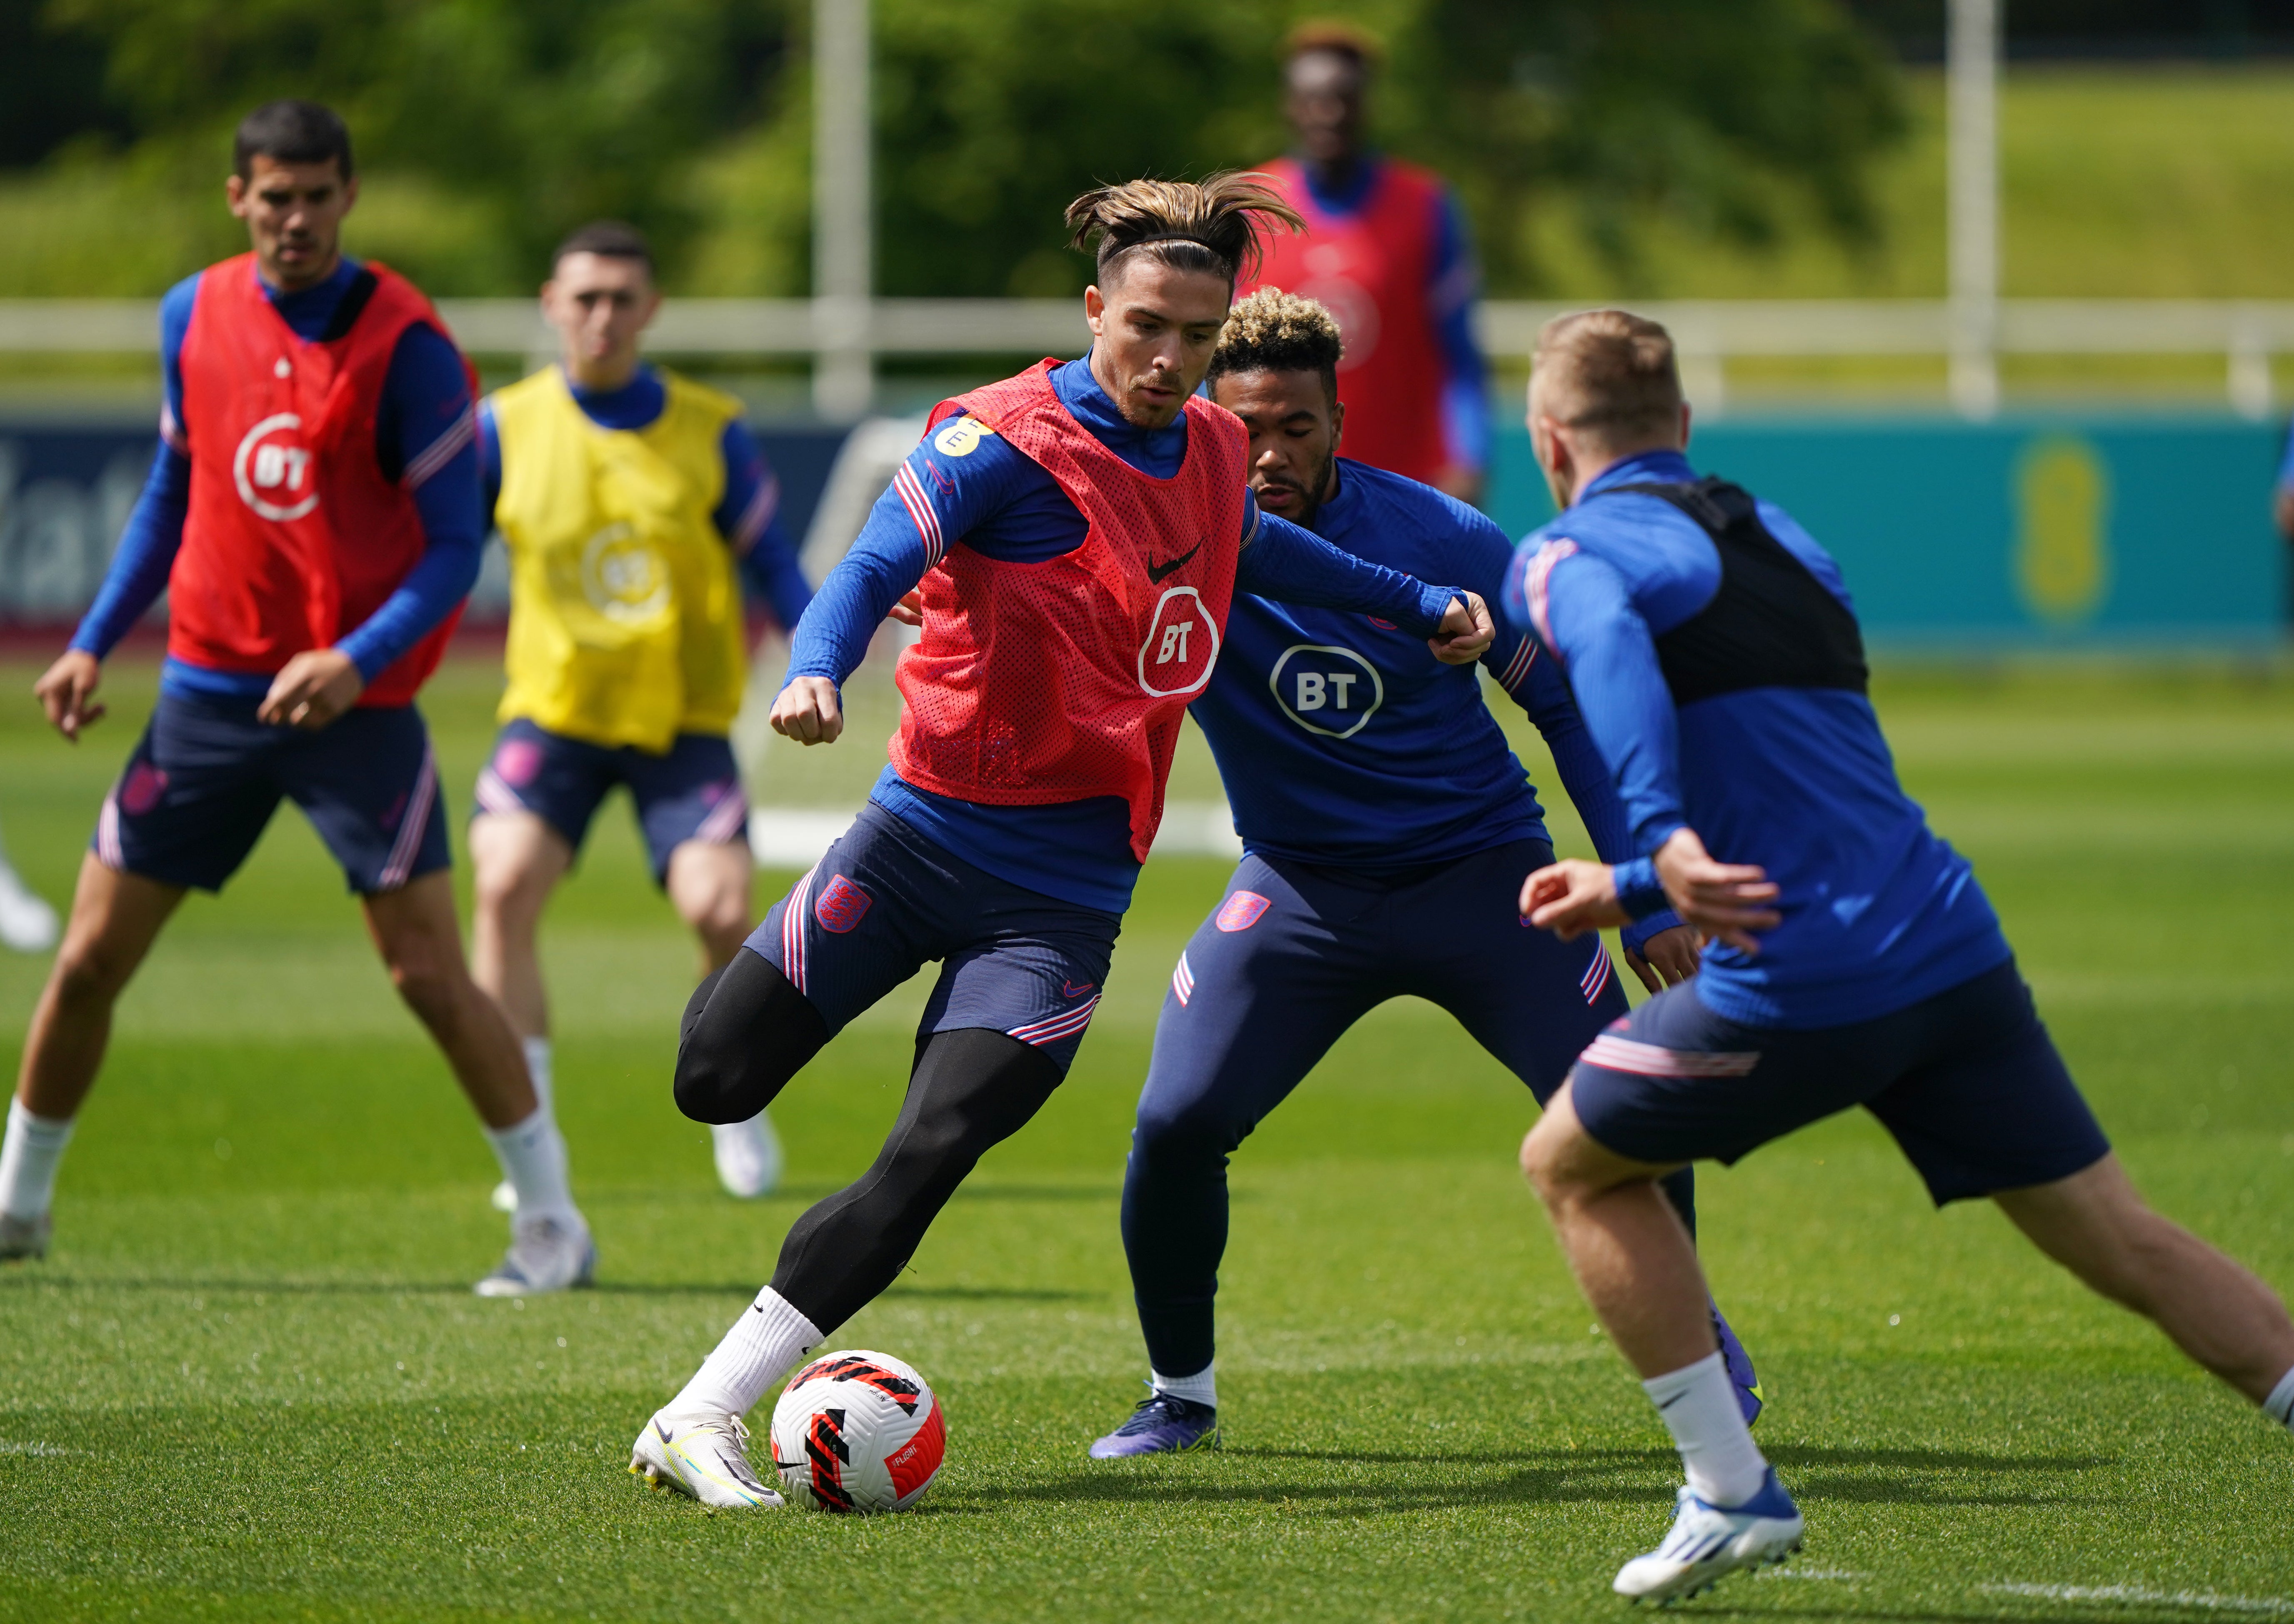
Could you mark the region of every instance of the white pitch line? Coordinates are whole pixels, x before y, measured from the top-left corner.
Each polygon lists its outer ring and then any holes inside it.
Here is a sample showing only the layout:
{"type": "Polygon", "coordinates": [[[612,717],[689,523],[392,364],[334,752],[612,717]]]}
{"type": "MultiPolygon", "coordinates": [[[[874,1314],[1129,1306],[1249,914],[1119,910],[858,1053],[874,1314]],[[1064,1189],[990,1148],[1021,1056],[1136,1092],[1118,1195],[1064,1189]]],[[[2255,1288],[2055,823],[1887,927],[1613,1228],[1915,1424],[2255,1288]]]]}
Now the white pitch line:
{"type": "Polygon", "coordinates": [[[1760,1569],[1754,1576],[1761,1579],[1789,1579],[1848,1581],[1859,1580],[1868,1578],[1868,1574],[1848,1571],[1782,1565],[1760,1569]]]}
{"type": "Polygon", "coordinates": [[[1977,1586],[1981,1592],[2070,1602],[2106,1602],[2166,1604],[2201,1610],[2274,1616],[2294,1614],[2294,1601],[2272,1598],[2245,1598],[2197,1591],[2166,1592],[2127,1586],[2087,1587],[2054,1584],[2004,1583],[1977,1586]]]}

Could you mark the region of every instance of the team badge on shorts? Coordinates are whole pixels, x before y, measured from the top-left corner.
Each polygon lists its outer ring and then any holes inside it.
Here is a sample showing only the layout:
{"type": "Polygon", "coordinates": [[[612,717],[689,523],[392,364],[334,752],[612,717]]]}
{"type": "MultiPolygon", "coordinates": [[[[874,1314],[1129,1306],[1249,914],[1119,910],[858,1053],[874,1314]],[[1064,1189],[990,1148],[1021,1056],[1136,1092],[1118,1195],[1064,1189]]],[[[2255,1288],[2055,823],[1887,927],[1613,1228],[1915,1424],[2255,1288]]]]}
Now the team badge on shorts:
{"type": "Polygon", "coordinates": [[[1237,890],[1225,899],[1215,919],[1216,927],[1224,933],[1241,932],[1254,926],[1272,905],[1269,897],[1249,890],[1237,890]]]}
{"type": "Polygon", "coordinates": [[[131,816],[141,816],[152,810],[164,798],[168,784],[168,776],[166,771],[144,761],[138,761],[132,766],[121,787],[118,799],[120,807],[131,816]]]}
{"type": "Polygon", "coordinates": [[[865,889],[847,876],[840,874],[833,877],[814,904],[814,916],[824,929],[833,933],[849,933],[861,922],[873,903],[873,897],[865,889]]]}

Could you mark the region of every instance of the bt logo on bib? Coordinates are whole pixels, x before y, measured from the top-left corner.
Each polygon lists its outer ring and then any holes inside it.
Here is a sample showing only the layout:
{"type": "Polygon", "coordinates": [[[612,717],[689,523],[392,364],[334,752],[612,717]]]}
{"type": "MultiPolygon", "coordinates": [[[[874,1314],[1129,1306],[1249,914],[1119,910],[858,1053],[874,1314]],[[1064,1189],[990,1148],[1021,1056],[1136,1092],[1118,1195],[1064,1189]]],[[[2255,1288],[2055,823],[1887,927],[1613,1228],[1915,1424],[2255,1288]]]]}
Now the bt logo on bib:
{"type": "Polygon", "coordinates": [[[232,472],[235,487],[242,500],[260,516],[274,522],[290,522],[310,514],[319,505],[313,451],[302,443],[300,417],[294,413],[279,413],[263,419],[247,433],[234,454],[232,472]]]}
{"type": "Polygon", "coordinates": [[[1269,678],[1271,690],[1289,719],[1311,733],[1344,740],[1358,733],[1383,702],[1383,684],[1374,665],[1362,654],[1344,646],[1300,645],[1290,647],[1276,661],[1269,678]]]}
{"type": "Polygon", "coordinates": [[[1150,695],[1162,697],[1192,693],[1207,684],[1219,652],[1218,630],[1193,587],[1175,587],[1166,590],[1158,603],[1137,656],[1140,687],[1150,695]]]}

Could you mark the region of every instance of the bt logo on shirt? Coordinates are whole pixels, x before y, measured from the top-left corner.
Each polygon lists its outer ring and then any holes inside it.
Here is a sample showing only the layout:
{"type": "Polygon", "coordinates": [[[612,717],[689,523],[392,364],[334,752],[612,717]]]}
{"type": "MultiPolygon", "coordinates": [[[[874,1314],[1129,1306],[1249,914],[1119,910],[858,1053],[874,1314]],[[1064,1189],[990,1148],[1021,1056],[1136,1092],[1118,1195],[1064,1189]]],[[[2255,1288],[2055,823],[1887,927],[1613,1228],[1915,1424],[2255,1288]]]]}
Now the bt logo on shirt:
{"type": "Polygon", "coordinates": [[[1287,649],[1276,662],[1270,675],[1270,687],[1281,708],[1293,722],[1311,733],[1343,740],[1359,732],[1383,702],[1383,685],[1376,668],[1365,656],[1344,646],[1300,645],[1287,649]]]}

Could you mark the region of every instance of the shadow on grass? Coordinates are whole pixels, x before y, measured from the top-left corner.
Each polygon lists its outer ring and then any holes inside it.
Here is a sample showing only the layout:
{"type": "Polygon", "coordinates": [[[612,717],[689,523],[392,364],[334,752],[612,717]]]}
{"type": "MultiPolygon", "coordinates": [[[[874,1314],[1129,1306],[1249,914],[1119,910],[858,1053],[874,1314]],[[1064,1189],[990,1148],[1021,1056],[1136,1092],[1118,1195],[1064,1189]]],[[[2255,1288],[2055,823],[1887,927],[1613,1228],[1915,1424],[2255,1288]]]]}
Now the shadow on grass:
{"type": "MultiPolygon", "coordinates": [[[[77,1290],[257,1295],[473,1296],[470,1281],[294,1280],[196,1278],[163,1279],[51,1274],[15,1276],[23,1282],[77,1290]]],[[[1026,1303],[1097,1301],[1109,1297],[1108,1292],[983,1286],[894,1286],[879,1298],[1026,1303]]],[[[758,1282],[662,1282],[607,1280],[582,1288],[602,1296],[755,1296],[758,1282]]],[[[0,1273],[0,1291],[12,1277],[0,1273]]]]}
{"type": "MultiPolygon", "coordinates": [[[[1112,1469],[1091,1467],[1060,1479],[998,1492],[1000,1499],[1057,1504],[1275,1505],[1344,1517],[1529,1503],[1653,1503],[1677,1480],[1678,1457],[1667,1449],[1526,1449],[1455,1453],[1243,1448],[1184,1458],[1200,1467],[1174,1472],[1177,1461],[1127,1462],[1112,1469]],[[1449,1468],[1438,1479],[1371,1483],[1313,1477],[1254,1475],[1257,1482],[1223,1482],[1212,1475],[1220,1459],[1245,1465],[1292,1463],[1449,1468]]],[[[2038,1506],[2093,1501],[2106,1498],[2042,1482],[2022,1488],[1996,1481],[2081,1472],[2116,1464],[2110,1457],[2019,1456],[1963,1450],[1832,1449],[1801,1446],[1775,1451],[1796,1496],[1808,1505],[1831,1500],[1949,1506],[2038,1506]],[[1979,1486],[1954,1481],[1970,1473],[1991,1479],[1979,1486]]]]}

